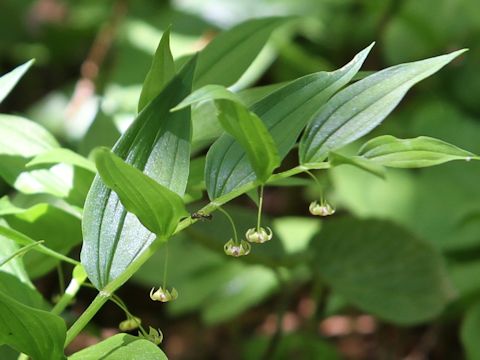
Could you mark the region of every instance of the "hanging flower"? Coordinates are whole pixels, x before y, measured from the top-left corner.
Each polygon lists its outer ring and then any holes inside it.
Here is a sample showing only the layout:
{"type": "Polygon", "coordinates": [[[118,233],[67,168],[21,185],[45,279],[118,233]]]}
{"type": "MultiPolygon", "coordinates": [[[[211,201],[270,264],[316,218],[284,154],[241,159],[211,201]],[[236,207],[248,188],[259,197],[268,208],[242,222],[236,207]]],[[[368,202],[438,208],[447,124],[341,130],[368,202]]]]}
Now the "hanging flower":
{"type": "Polygon", "coordinates": [[[246,235],[245,235],[247,240],[252,243],[264,243],[272,239],[273,233],[270,227],[269,228],[268,226],[266,231],[263,227],[259,227],[259,229],[255,228],[251,228],[247,230],[246,235]]]}
{"type": "Polygon", "coordinates": [[[152,288],[150,292],[150,298],[154,301],[168,302],[174,300],[178,297],[178,293],[176,289],[174,288],[170,291],[165,288],[161,287],[159,287],[159,289],[155,291],[155,288],[152,288]]]}
{"type": "Polygon", "coordinates": [[[315,201],[310,204],[309,209],[309,210],[312,215],[321,216],[327,216],[331,215],[335,213],[335,209],[328,203],[324,201],[320,203],[316,201],[315,201]]]}
{"type": "Polygon", "coordinates": [[[144,333],[140,332],[138,334],[139,337],[150,341],[157,345],[159,345],[163,340],[163,334],[160,329],[157,330],[150,326],[149,329],[149,334],[144,333]]]}
{"type": "Polygon", "coordinates": [[[122,331],[129,331],[133,330],[137,328],[141,325],[141,319],[137,317],[129,317],[129,318],[123,321],[119,324],[119,329],[122,331]]]}
{"type": "Polygon", "coordinates": [[[224,250],[227,255],[237,257],[248,255],[250,253],[251,247],[249,243],[244,240],[241,240],[240,243],[236,243],[233,239],[230,239],[224,246],[224,250]]]}

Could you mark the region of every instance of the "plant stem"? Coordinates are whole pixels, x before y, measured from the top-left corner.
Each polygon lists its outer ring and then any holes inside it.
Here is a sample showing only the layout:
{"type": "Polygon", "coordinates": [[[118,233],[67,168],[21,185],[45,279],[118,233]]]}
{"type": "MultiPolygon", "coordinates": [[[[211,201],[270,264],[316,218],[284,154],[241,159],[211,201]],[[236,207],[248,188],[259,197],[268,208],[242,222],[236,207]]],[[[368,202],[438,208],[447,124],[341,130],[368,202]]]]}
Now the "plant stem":
{"type": "Polygon", "coordinates": [[[167,279],[168,265],[168,242],[166,242],[165,247],[165,259],[164,266],[163,283],[163,289],[166,290],[167,279]]]}
{"type": "Polygon", "coordinates": [[[263,195],[264,185],[261,185],[260,188],[259,201],[257,219],[257,232],[261,231],[260,230],[261,220],[262,209],[263,205],[263,195]]]}
{"type": "Polygon", "coordinates": [[[112,294],[101,291],[90,304],[86,310],[82,314],[70,328],[67,332],[65,343],[65,348],[90,321],[94,316],[100,309],[108,300],[112,294]]]}
{"type": "Polygon", "coordinates": [[[234,241],[236,245],[238,242],[238,238],[236,228],[234,222],[232,218],[228,213],[228,212],[221,207],[218,207],[218,211],[219,210],[226,216],[230,223],[234,234],[234,241]]]}
{"type": "MultiPolygon", "coordinates": [[[[142,265],[156,252],[159,247],[167,241],[167,239],[161,238],[156,238],[152,244],[142,253],[126,268],[124,272],[104,287],[104,288],[71,327],[68,331],[65,343],[65,348],[73,340],[107,301],[112,294],[135,274],[142,265]]],[[[235,190],[212,201],[198,211],[207,215],[218,209],[222,210],[221,206],[228,202],[245,193],[256,188],[261,184],[257,181],[252,181],[240,187],[235,190]]],[[[277,181],[313,169],[327,169],[331,166],[325,162],[320,163],[304,164],[280,173],[272,175],[266,183],[277,181]]],[[[180,222],[172,236],[180,232],[198,221],[198,219],[193,219],[190,217],[180,222]]]]}
{"type": "Polygon", "coordinates": [[[85,280],[81,281],[77,280],[79,279],[72,278],[70,282],[65,291],[58,302],[56,304],[51,311],[51,313],[58,315],[60,315],[63,311],[71,302],[78,292],[82,285],[85,280]]]}

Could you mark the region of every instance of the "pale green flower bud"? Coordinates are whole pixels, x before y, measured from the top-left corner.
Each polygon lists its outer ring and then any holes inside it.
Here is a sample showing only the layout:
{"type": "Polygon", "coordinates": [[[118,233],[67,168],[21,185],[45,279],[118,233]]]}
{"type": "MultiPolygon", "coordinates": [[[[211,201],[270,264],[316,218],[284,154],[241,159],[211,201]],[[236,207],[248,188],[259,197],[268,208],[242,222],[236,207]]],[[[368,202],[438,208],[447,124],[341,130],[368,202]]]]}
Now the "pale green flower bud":
{"type": "Polygon", "coordinates": [[[139,327],[141,323],[141,319],[137,317],[127,318],[129,319],[122,321],[119,325],[119,329],[122,331],[130,331],[135,329],[139,327]]]}
{"type": "Polygon", "coordinates": [[[309,210],[312,215],[321,216],[327,216],[331,215],[335,213],[335,209],[329,204],[327,202],[319,203],[315,201],[310,204],[309,209],[309,210]]]}
{"type": "Polygon", "coordinates": [[[243,240],[238,244],[233,241],[233,239],[230,239],[224,246],[224,250],[227,255],[236,257],[248,255],[250,253],[251,247],[249,243],[244,240],[243,240]]]}
{"type": "Polygon", "coordinates": [[[155,289],[156,288],[152,288],[150,292],[150,297],[153,301],[157,301],[166,302],[173,301],[178,297],[178,293],[176,289],[174,288],[170,291],[165,288],[165,289],[162,287],[158,287],[160,288],[156,292],[155,289]]]}
{"type": "Polygon", "coordinates": [[[271,228],[267,227],[267,231],[262,227],[261,226],[257,232],[257,228],[251,228],[247,230],[246,235],[245,235],[247,240],[252,243],[264,243],[272,239],[273,235],[271,228]]]}

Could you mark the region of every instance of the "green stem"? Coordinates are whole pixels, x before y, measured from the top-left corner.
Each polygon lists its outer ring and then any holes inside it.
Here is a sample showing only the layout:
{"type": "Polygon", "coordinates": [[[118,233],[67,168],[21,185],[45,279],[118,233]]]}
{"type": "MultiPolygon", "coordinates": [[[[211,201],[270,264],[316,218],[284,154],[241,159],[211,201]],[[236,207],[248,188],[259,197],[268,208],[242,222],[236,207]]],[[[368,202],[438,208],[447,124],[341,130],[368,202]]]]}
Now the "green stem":
{"type": "Polygon", "coordinates": [[[238,243],[238,238],[236,228],[234,222],[232,218],[228,213],[228,212],[221,207],[218,207],[218,211],[219,209],[228,219],[231,225],[234,235],[234,241],[237,245],[238,243]]]}
{"type": "MultiPolygon", "coordinates": [[[[139,269],[157,250],[168,239],[158,238],[127,267],[124,272],[108,284],[105,287],[70,328],[67,333],[67,337],[65,343],[65,348],[74,339],[106,302],[110,296],[132,276],[136,273],[139,269]]],[[[207,215],[218,209],[224,204],[249,191],[254,189],[260,185],[258,181],[252,181],[242,186],[231,192],[216,199],[208,204],[199,211],[207,215]]],[[[322,163],[306,164],[300,165],[284,172],[272,175],[266,183],[277,181],[313,169],[328,169],[330,166],[327,162],[322,163]]],[[[180,222],[172,236],[180,232],[198,221],[198,219],[193,219],[189,217],[180,222]]]]}
{"type": "Polygon", "coordinates": [[[165,247],[165,259],[164,266],[163,283],[163,289],[166,290],[167,281],[168,263],[168,242],[166,242],[165,247]]]}
{"type": "Polygon", "coordinates": [[[10,261],[19,256],[21,256],[23,255],[34,248],[34,247],[38,246],[45,241],[42,240],[23,247],[19,249],[15,252],[6,258],[1,262],[0,263],[0,267],[1,267],[10,261]]]}
{"type": "Polygon", "coordinates": [[[69,284],[60,299],[56,304],[51,311],[53,314],[60,315],[64,310],[71,302],[75,297],[82,285],[86,279],[82,281],[74,278],[72,278],[69,284]]]}
{"type": "Polygon", "coordinates": [[[90,321],[94,316],[100,309],[108,300],[112,294],[102,291],[101,291],[90,304],[88,307],[76,321],[67,331],[65,343],[65,347],[71,343],[71,342],[78,334],[90,321]]]}
{"type": "Polygon", "coordinates": [[[260,188],[259,201],[257,219],[257,232],[261,231],[260,230],[261,220],[262,209],[263,205],[263,199],[264,185],[261,185],[260,188]]]}

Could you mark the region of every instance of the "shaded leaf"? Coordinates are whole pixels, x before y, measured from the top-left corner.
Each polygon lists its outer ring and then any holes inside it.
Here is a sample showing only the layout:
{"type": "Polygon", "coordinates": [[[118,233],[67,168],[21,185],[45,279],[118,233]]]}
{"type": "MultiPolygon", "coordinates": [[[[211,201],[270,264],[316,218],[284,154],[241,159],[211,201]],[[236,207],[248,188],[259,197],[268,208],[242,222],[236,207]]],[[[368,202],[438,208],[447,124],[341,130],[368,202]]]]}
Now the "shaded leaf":
{"type": "Polygon", "coordinates": [[[158,95],[164,87],[175,75],[175,65],[172,54],[170,50],[170,29],[167,29],[163,34],[152,61],[151,67],[148,72],[145,79],[141,92],[138,105],[138,113],[151,101],[158,95]]]}
{"type": "Polygon", "coordinates": [[[199,53],[198,64],[195,74],[194,88],[196,89],[206,85],[215,84],[229,86],[236,82],[247,69],[260,52],[274,30],[292,18],[272,17],[249,20],[242,23],[218,35],[199,53]]]}
{"type": "Polygon", "coordinates": [[[222,99],[225,100],[229,100],[233,102],[243,103],[240,97],[239,97],[234,93],[230,91],[223,86],[219,85],[207,85],[195,91],[184,99],[178,105],[171,109],[172,112],[180,110],[186,107],[206,101],[218,100],[222,99]]]}
{"type": "Polygon", "coordinates": [[[471,360],[476,360],[480,358],[480,344],[478,340],[478,335],[480,331],[480,304],[476,303],[466,312],[461,328],[461,339],[466,355],[466,359],[471,360]]]}
{"type": "Polygon", "coordinates": [[[315,250],[315,258],[314,265],[322,278],[336,292],[353,304],[388,321],[404,325],[415,324],[427,321],[440,314],[451,297],[452,293],[446,275],[441,255],[429,244],[420,240],[402,228],[391,223],[373,220],[364,221],[346,218],[339,218],[325,222],[318,238],[312,242],[315,250]]]}
{"type": "Polygon", "coordinates": [[[105,360],[118,360],[122,359],[137,360],[167,360],[166,356],[160,348],[151,342],[147,340],[127,334],[118,334],[80,351],[68,357],[69,360],[96,360],[100,359],[105,360]]]}
{"type": "Polygon", "coordinates": [[[351,85],[334,96],[308,126],[300,142],[299,154],[301,163],[318,162],[324,160],[328,153],[352,142],[364,135],[380,124],[383,120],[398,104],[409,89],[418,82],[433,74],[464,52],[466,50],[460,50],[449,54],[415,62],[402,64],[382,70],[351,85]]]}
{"type": "Polygon", "coordinates": [[[359,151],[359,155],[374,162],[385,166],[401,168],[415,168],[432,166],[455,160],[464,160],[469,161],[473,159],[479,160],[479,157],[472,153],[438,139],[427,137],[419,137],[411,139],[399,139],[389,135],[385,135],[373,139],[364,144],[359,151]]]}
{"type": "Polygon", "coordinates": [[[22,304],[0,291],[0,344],[6,344],[18,351],[25,353],[35,359],[41,360],[64,359],[63,350],[66,334],[66,326],[62,318],[45,311],[39,310],[22,304]]]}

